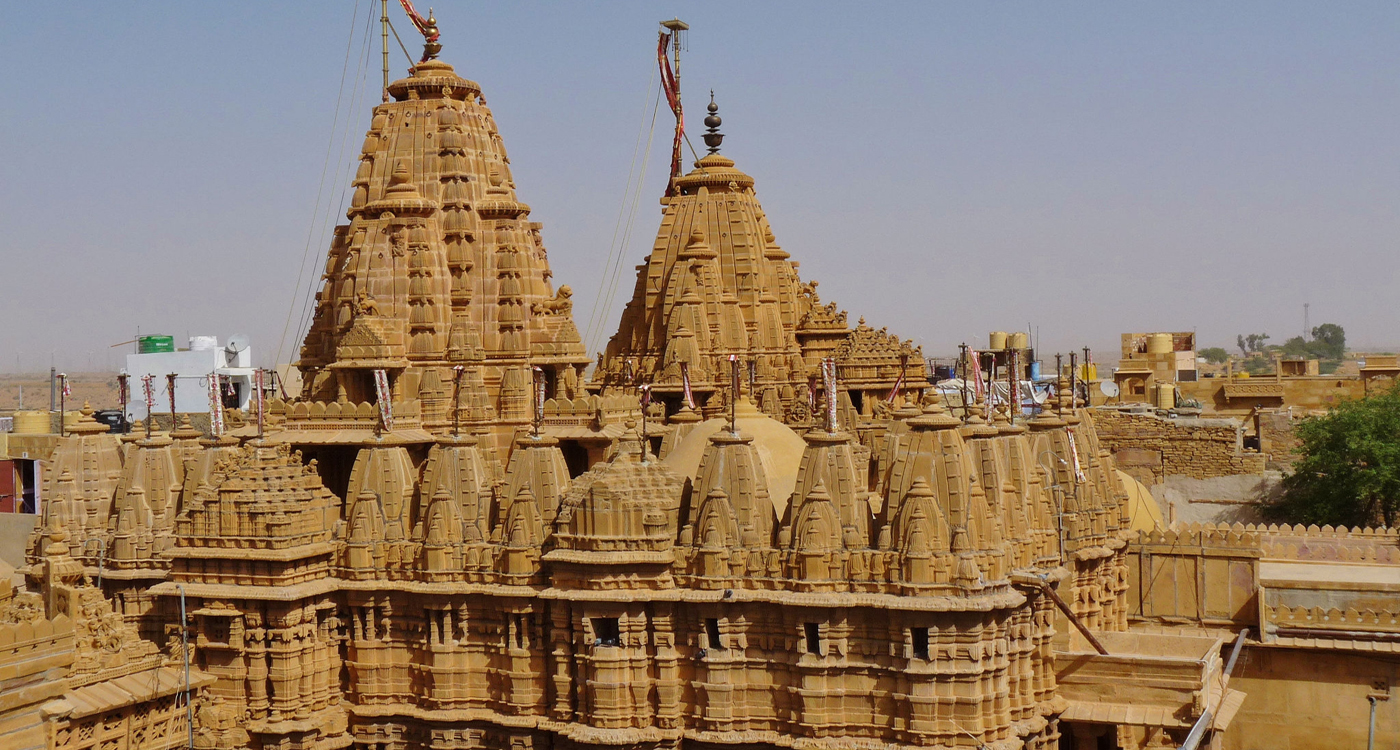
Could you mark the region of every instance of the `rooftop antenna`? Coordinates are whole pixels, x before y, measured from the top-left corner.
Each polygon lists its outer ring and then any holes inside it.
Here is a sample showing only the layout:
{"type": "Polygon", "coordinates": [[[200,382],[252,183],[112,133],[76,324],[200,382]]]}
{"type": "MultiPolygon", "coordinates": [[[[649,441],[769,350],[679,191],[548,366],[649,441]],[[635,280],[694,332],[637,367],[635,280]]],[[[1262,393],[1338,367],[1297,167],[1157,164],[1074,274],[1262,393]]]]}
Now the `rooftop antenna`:
{"type": "Polygon", "coordinates": [[[671,196],[675,194],[675,180],[681,173],[681,146],[685,131],[683,113],[680,95],[680,54],[685,45],[685,33],[689,28],[688,24],[676,18],[661,22],[657,55],[662,85],[668,104],[676,119],[675,131],[673,142],[670,178],[666,195],[671,196]],[[668,45],[674,58],[674,63],[667,57],[668,45]]]}
{"type": "Polygon", "coordinates": [[[1309,339],[1311,330],[1309,322],[1309,303],[1303,303],[1303,337],[1305,341],[1309,339]]]}

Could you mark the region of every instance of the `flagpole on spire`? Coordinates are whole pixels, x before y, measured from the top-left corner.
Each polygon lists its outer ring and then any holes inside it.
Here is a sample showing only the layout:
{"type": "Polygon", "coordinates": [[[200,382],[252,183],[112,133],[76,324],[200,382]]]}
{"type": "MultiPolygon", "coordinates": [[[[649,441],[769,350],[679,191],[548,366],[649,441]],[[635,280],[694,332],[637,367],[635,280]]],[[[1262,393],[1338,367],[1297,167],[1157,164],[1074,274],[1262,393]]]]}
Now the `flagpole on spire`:
{"type": "Polygon", "coordinates": [[[382,102],[389,102],[389,49],[388,45],[389,29],[388,0],[381,0],[381,24],[382,46],[382,102]]]}
{"type": "Polygon", "coordinates": [[[681,146],[684,135],[684,120],[680,94],[680,54],[683,44],[682,34],[688,30],[688,24],[676,18],[661,22],[657,55],[662,85],[668,104],[676,118],[675,132],[673,142],[670,178],[667,185],[666,196],[672,196],[675,192],[675,180],[681,173],[681,146]],[[669,44],[674,57],[674,65],[667,55],[669,44]]]}

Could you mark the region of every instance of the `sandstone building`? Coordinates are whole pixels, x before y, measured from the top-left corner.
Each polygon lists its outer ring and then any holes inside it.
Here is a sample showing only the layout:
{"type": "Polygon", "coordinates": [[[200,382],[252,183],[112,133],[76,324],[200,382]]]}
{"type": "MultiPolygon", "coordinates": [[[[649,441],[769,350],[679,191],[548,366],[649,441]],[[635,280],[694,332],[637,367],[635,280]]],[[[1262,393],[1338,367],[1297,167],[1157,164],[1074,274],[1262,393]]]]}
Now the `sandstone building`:
{"type": "MultiPolygon", "coordinates": [[[[307,387],[297,399],[273,401],[230,434],[203,435],[188,425],[114,436],[87,419],[59,441],[21,592],[0,588],[0,737],[4,747],[118,750],[153,747],[404,750],[467,748],[1158,748],[1176,745],[1198,724],[1222,743],[1247,697],[1227,678],[1222,647],[1238,627],[1259,627],[1258,648],[1291,648],[1331,626],[1300,625],[1332,614],[1283,591],[1290,570],[1264,569],[1263,554],[1294,554],[1312,531],[1213,530],[1182,548],[1179,529],[1141,538],[1133,526],[1143,497],[1100,442],[1094,414],[1066,396],[1031,420],[974,404],[965,420],[952,416],[926,383],[918,350],[820,303],[773,240],[747,177],[714,153],[678,182],[654,250],[589,394],[580,387],[584,356],[565,289],[552,287],[537,224],[529,224],[479,87],[432,58],[387,88],[394,99],[374,108],[347,224],[337,230],[301,363],[307,387]],[[830,357],[846,369],[830,392],[809,397],[811,368],[830,357]],[[677,400],[681,362],[705,399],[698,412],[677,400]],[[653,383],[668,408],[644,413],[633,385],[653,383]],[[724,378],[730,355],[754,361],[753,378],[724,378]],[[1268,614],[1250,620],[1251,596],[1268,614]],[[884,402],[903,373],[903,392],[884,402]]],[[[1360,597],[1333,621],[1380,638],[1395,631],[1391,613],[1360,597]]],[[[1389,535],[1358,532],[1336,554],[1390,562],[1389,535]]]]}

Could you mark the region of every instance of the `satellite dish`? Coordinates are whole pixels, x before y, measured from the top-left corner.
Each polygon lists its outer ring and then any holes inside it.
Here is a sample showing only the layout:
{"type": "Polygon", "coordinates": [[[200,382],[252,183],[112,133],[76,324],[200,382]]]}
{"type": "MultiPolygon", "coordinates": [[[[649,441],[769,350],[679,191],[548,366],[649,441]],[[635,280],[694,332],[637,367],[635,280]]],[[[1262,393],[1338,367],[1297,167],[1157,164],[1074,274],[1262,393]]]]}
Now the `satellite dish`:
{"type": "Polygon", "coordinates": [[[250,344],[250,338],[245,334],[233,334],[228,338],[224,349],[231,355],[235,355],[243,351],[247,350],[250,344]]]}
{"type": "Polygon", "coordinates": [[[1100,381],[1099,388],[1103,395],[1109,398],[1113,398],[1118,396],[1120,392],[1119,386],[1114,381],[1100,381]]]}

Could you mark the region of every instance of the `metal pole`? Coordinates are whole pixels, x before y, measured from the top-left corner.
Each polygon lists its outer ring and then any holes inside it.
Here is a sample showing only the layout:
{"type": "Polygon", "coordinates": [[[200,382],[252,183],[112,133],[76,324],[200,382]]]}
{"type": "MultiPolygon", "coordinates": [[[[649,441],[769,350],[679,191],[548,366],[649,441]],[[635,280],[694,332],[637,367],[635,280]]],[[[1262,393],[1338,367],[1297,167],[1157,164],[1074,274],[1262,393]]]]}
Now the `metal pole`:
{"type": "Polygon", "coordinates": [[[1085,379],[1084,379],[1086,395],[1084,405],[1088,407],[1092,406],[1091,389],[1090,391],[1089,374],[1091,359],[1091,349],[1087,346],[1082,349],[1084,355],[1083,362],[1085,369],[1085,379]]]}
{"type": "Polygon", "coordinates": [[[1375,729],[1375,725],[1377,702],[1377,697],[1373,695],[1368,696],[1369,705],[1369,726],[1367,750],[1374,750],[1375,729]]]}
{"type": "Polygon", "coordinates": [[[1077,352],[1070,352],[1070,403],[1071,410],[1072,412],[1076,405],[1077,389],[1077,352]]]}
{"type": "Polygon", "coordinates": [[[1108,655],[1107,651],[1100,641],[1087,629],[1064,600],[1057,594],[1047,581],[1041,580],[1040,585],[1043,590],[1100,655],[1108,655]]]}
{"type": "Polygon", "coordinates": [[[122,423],[124,426],[121,432],[126,435],[130,430],[130,424],[127,418],[127,411],[129,400],[129,374],[123,372],[117,376],[119,387],[119,397],[122,416],[122,423]]]}
{"type": "Polygon", "coordinates": [[[66,413],[66,373],[62,373],[58,375],[62,384],[59,390],[60,400],[59,416],[60,436],[66,436],[66,426],[64,418],[66,413]]]}
{"type": "Polygon", "coordinates": [[[193,706],[190,697],[190,665],[188,645],[188,633],[186,607],[186,595],[184,586],[180,584],[175,584],[180,593],[181,633],[184,674],[184,685],[183,694],[187,711],[188,747],[192,750],[194,746],[193,706]]]}
{"type": "Polygon", "coordinates": [[[462,365],[454,366],[454,384],[453,407],[453,437],[459,437],[460,431],[460,392],[461,380],[464,369],[462,365]]]}
{"type": "Polygon", "coordinates": [[[737,356],[731,355],[731,380],[730,417],[730,429],[731,433],[737,435],[737,402],[740,392],[740,386],[739,363],[737,356]]]}
{"type": "Polygon", "coordinates": [[[255,380],[258,438],[261,442],[264,436],[264,371],[260,368],[254,371],[255,380]]]}
{"type": "MultiPolygon", "coordinates": [[[[1214,716],[1214,710],[1208,708],[1196,721],[1179,750],[1196,750],[1213,724],[1214,716]]],[[[1239,655],[1242,650],[1248,629],[1240,631],[1237,637],[1230,657],[1221,678],[1222,683],[1221,702],[1225,697],[1224,686],[1226,685],[1237,662],[1239,655]]]]}
{"type": "Polygon", "coordinates": [[[1056,409],[1057,413],[1063,413],[1062,403],[1059,398],[1062,394],[1058,393],[1058,382],[1063,373],[1062,364],[1062,355],[1058,352],[1055,356],[1056,368],[1056,376],[1055,380],[1056,386],[1056,409]]]}
{"type": "Polygon", "coordinates": [[[966,423],[969,415],[968,402],[967,381],[969,365],[968,356],[968,348],[965,342],[960,344],[960,358],[962,366],[961,385],[962,421],[966,423]]]}
{"type": "Polygon", "coordinates": [[[167,388],[169,397],[171,418],[172,422],[170,428],[172,432],[176,429],[177,424],[176,395],[175,389],[177,376],[174,372],[167,374],[167,388]]]}
{"type": "Polygon", "coordinates": [[[382,101],[387,102],[389,98],[388,88],[389,84],[389,56],[388,39],[389,33],[388,0],[381,0],[382,65],[383,75],[382,101]]]}

